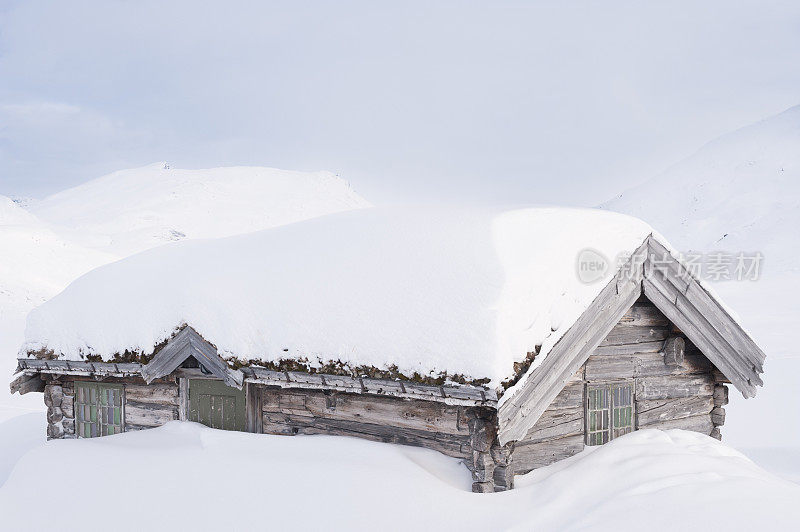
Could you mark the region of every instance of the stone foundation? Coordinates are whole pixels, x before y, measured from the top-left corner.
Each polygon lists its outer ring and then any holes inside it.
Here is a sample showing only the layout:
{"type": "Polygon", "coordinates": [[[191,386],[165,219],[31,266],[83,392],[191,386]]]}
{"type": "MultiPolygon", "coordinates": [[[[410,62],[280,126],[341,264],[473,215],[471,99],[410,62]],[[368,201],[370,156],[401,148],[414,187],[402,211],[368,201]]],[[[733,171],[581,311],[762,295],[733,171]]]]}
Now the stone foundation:
{"type": "Polygon", "coordinates": [[[75,438],[74,389],[72,382],[62,382],[57,379],[52,380],[48,380],[44,392],[44,401],[47,407],[47,440],[55,439],[75,438]]]}

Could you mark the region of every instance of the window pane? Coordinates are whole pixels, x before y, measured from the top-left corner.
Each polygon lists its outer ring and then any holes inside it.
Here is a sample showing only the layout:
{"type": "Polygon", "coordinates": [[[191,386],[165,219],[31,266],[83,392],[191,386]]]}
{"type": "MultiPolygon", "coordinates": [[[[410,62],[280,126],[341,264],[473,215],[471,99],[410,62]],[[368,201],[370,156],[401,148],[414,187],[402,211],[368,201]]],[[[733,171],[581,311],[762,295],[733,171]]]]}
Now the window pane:
{"type": "Polygon", "coordinates": [[[76,416],[76,432],[79,437],[94,437],[114,434],[122,432],[122,387],[103,383],[83,382],[76,382],[76,402],[75,406],[76,416]]]}
{"type": "Polygon", "coordinates": [[[611,400],[611,390],[607,387],[595,387],[587,388],[587,406],[586,417],[587,435],[586,439],[587,445],[600,445],[606,442],[610,439],[610,424],[611,414],[609,407],[611,400]]]}

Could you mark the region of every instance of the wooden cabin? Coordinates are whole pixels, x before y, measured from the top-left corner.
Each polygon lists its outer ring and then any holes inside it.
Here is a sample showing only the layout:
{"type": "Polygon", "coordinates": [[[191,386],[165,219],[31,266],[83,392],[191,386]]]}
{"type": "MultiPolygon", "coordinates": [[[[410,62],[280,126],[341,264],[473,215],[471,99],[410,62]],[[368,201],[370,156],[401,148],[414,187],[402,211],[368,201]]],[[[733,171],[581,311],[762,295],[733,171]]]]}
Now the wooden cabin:
{"type": "Polygon", "coordinates": [[[647,428],[692,430],[720,439],[730,383],[746,397],[754,396],[765,355],[728,312],[655,237],[649,234],[621,267],[599,286],[588,307],[562,333],[544,358],[534,350],[516,364],[514,374],[500,386],[448,379],[436,381],[378,372],[359,373],[254,363],[231,363],[189,323],[139,361],[109,360],[66,360],[53,351],[28,352],[19,358],[18,374],[11,385],[12,393],[43,392],[47,409],[47,438],[88,438],[156,427],[172,420],[196,421],[218,429],[282,435],[338,435],[429,448],[462,460],[473,474],[473,492],[494,492],[513,488],[515,476],[579,453],[586,446],[601,445],[632,431],[647,428]]]}

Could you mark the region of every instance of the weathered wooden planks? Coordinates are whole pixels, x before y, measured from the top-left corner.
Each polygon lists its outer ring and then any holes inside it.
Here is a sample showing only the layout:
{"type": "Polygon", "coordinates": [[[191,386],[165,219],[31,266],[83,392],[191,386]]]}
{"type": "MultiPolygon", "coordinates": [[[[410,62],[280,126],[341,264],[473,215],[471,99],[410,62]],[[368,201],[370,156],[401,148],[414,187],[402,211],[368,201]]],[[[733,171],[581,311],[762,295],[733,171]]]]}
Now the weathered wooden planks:
{"type": "Polygon", "coordinates": [[[142,365],[137,363],[90,362],[86,361],[51,360],[39,359],[29,359],[18,359],[18,368],[21,370],[29,370],[44,374],[71,375],[80,375],[84,376],[89,375],[102,376],[125,377],[139,375],[141,372],[142,365]]]}
{"type": "Polygon", "coordinates": [[[619,322],[620,325],[655,327],[670,327],[671,323],[658,309],[648,301],[637,301],[622,317],[619,322]]]}
{"type": "Polygon", "coordinates": [[[45,383],[39,375],[40,374],[27,374],[23,373],[15,378],[10,384],[10,394],[18,393],[21,395],[32,392],[44,392],[45,387],[45,383]]]}
{"type": "Polygon", "coordinates": [[[712,396],[715,384],[709,375],[670,375],[668,376],[645,377],[636,380],[636,400],[643,400],[674,399],[697,396],[712,396]]]}
{"type": "Polygon", "coordinates": [[[667,366],[676,367],[683,363],[685,355],[685,340],[680,336],[670,336],[665,342],[663,352],[664,362],[667,366]]]}
{"type": "Polygon", "coordinates": [[[646,426],[670,420],[675,420],[705,414],[709,414],[713,408],[713,398],[710,396],[692,396],[683,398],[671,399],[643,400],[636,402],[636,416],[639,427],[643,428],[646,426]]]}
{"type": "Polygon", "coordinates": [[[126,431],[128,426],[155,427],[179,418],[178,408],[179,404],[179,386],[174,383],[156,383],[148,385],[125,383],[125,405],[124,410],[126,431]]]}
{"type": "Polygon", "coordinates": [[[641,343],[658,342],[664,342],[671,334],[671,327],[660,327],[616,325],[609,333],[600,344],[600,348],[615,345],[629,345],[641,343]]]}
{"type": "Polygon", "coordinates": [[[584,438],[582,434],[535,443],[518,442],[514,449],[511,464],[514,474],[522,474],[572,456],[584,449],[584,438]]]}
{"type": "Polygon", "coordinates": [[[173,384],[161,383],[163,384],[138,385],[128,384],[125,387],[126,398],[130,401],[150,403],[177,404],[178,398],[178,387],[173,384]]]}
{"type": "Polygon", "coordinates": [[[421,399],[454,405],[473,406],[494,406],[498,403],[496,391],[481,387],[466,385],[449,384],[438,386],[427,385],[410,381],[397,381],[325,374],[313,374],[290,371],[280,372],[257,367],[243,368],[246,382],[265,386],[278,387],[286,389],[315,390],[411,399],[421,399]]]}
{"type": "Polygon", "coordinates": [[[582,405],[584,390],[584,382],[582,378],[581,380],[571,382],[560,392],[549,406],[547,410],[567,409],[582,405]]]}
{"type": "Polygon", "coordinates": [[[584,409],[581,401],[575,408],[567,409],[549,409],[545,411],[531,430],[526,435],[523,441],[524,444],[535,443],[570,436],[583,435],[584,427],[584,409]]]}
{"type": "Polygon", "coordinates": [[[302,391],[262,388],[262,408],[264,413],[288,414],[300,418],[314,418],[338,420],[360,423],[369,423],[416,430],[466,435],[470,432],[464,421],[460,417],[461,407],[425,401],[380,397],[369,397],[352,394],[338,393],[334,394],[315,391],[302,391]]]}
{"type": "Polygon", "coordinates": [[[712,367],[705,357],[696,353],[685,355],[680,365],[667,365],[662,352],[646,353],[622,354],[616,356],[600,355],[593,355],[588,358],[585,367],[586,381],[599,381],[613,379],[690,374],[709,373],[712,367]]]}
{"type": "Polygon", "coordinates": [[[263,419],[263,395],[262,393],[263,387],[250,383],[246,383],[246,431],[253,433],[262,433],[263,429],[262,425],[263,419]]]}
{"type": "Polygon", "coordinates": [[[594,350],[592,354],[598,356],[606,355],[633,354],[652,352],[659,352],[663,347],[663,341],[652,341],[632,344],[618,345],[599,346],[594,350]]]}
{"type": "Polygon", "coordinates": [[[177,405],[164,405],[144,403],[140,403],[132,401],[127,401],[125,407],[125,422],[127,428],[127,424],[154,427],[162,425],[170,421],[178,419],[178,412],[177,405]]]}
{"type": "Polygon", "coordinates": [[[264,433],[288,435],[301,434],[319,434],[348,436],[383,442],[425,447],[436,450],[450,456],[461,458],[471,457],[470,439],[468,435],[458,435],[421,430],[339,419],[322,418],[270,412],[265,412],[262,419],[264,433]]]}
{"type": "Polygon", "coordinates": [[[431,448],[448,455],[465,459],[472,456],[470,444],[471,433],[467,420],[466,407],[427,401],[333,392],[327,391],[272,388],[250,384],[254,388],[258,387],[262,412],[261,419],[261,430],[265,433],[285,435],[306,434],[342,435],[380,441],[431,448]]]}
{"type": "Polygon", "coordinates": [[[585,373],[587,381],[599,381],[611,379],[617,379],[632,378],[637,375],[637,369],[640,364],[638,355],[600,356],[591,355],[587,360],[585,364],[585,373]]]}
{"type": "Polygon", "coordinates": [[[678,429],[693,431],[708,435],[710,435],[714,427],[710,414],[702,414],[696,416],[659,421],[645,426],[639,425],[640,429],[650,428],[663,430],[678,429]]]}

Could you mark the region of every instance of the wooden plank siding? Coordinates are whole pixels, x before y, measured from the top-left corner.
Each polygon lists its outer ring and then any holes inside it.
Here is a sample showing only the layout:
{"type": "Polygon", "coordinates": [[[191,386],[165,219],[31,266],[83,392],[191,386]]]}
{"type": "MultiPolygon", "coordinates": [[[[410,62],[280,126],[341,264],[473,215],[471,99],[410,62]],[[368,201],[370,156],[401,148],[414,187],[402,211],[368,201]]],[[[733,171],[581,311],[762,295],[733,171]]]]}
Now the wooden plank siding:
{"type": "Polygon", "coordinates": [[[160,426],[170,421],[179,419],[179,391],[177,383],[170,382],[164,383],[141,384],[128,382],[124,384],[125,396],[125,430],[136,430],[160,426]]]}
{"type": "Polygon", "coordinates": [[[724,419],[723,404],[727,402],[727,388],[715,381],[713,364],[645,297],[641,297],[622,317],[607,336],[592,353],[525,436],[514,444],[510,466],[515,474],[521,474],[571,456],[583,450],[585,422],[584,391],[587,384],[607,382],[622,379],[631,379],[635,384],[635,405],[637,428],[679,428],[714,435],[724,419]],[[662,349],[667,337],[682,336],[686,346],[685,355],[678,365],[666,363],[662,349]]]}
{"type": "Polygon", "coordinates": [[[351,436],[373,440],[432,448],[450,456],[467,459],[471,456],[470,433],[468,422],[468,407],[427,401],[312,390],[295,390],[258,386],[261,392],[262,428],[264,433],[289,435],[300,434],[322,434],[351,436]]]}

